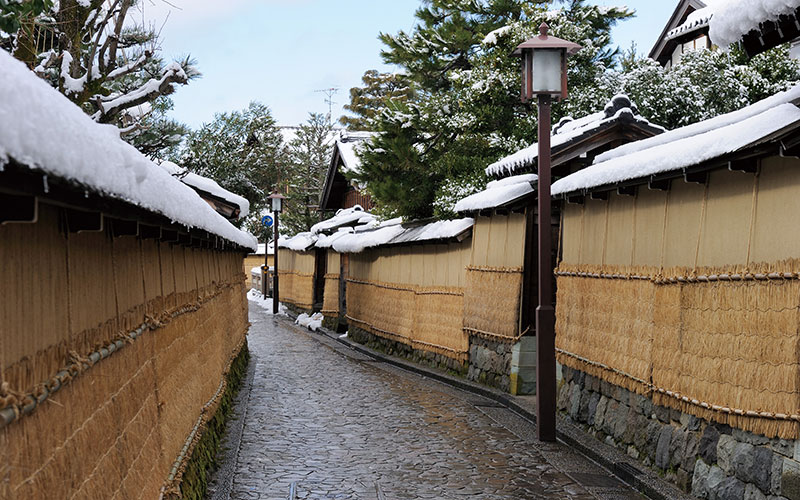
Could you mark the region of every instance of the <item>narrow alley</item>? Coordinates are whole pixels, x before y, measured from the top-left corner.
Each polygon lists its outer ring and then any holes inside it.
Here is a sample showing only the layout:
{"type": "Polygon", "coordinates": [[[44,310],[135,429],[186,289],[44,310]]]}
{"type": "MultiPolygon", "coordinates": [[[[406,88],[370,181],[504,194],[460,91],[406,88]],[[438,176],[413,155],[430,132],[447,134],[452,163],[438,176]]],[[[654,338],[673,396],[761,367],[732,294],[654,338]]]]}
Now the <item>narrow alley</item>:
{"type": "Polygon", "coordinates": [[[537,443],[533,425],[497,403],[379,362],[322,336],[294,326],[287,317],[276,318],[250,303],[251,382],[242,389],[231,428],[244,421],[240,444],[228,441],[228,457],[211,486],[209,498],[260,499],[287,499],[292,488],[301,499],[434,499],[457,498],[503,499],[560,498],[581,499],[604,498],[642,498],[606,471],[563,445],[537,443]],[[224,483],[233,484],[227,492],[224,483]]]}

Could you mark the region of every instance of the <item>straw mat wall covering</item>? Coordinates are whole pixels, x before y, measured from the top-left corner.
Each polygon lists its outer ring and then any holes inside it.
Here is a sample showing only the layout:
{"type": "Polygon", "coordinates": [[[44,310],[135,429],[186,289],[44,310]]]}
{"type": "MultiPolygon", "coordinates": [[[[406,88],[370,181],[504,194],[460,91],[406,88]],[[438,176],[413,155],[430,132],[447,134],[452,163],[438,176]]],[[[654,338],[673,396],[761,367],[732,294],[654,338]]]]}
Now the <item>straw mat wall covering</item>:
{"type": "Polygon", "coordinates": [[[652,395],[654,402],[704,418],[770,437],[798,439],[800,428],[800,316],[800,261],[786,261],[772,265],[724,268],[673,268],[661,272],[656,268],[560,266],[558,272],[557,347],[560,362],[640,393],[652,395]]]}
{"type": "Polygon", "coordinates": [[[321,312],[327,317],[338,317],[339,313],[339,298],[340,278],[341,254],[329,249],[326,256],[327,262],[327,269],[328,273],[324,276],[325,284],[324,283],[323,307],[321,312]]]}
{"type": "Polygon", "coordinates": [[[505,268],[477,267],[469,266],[467,270],[467,285],[465,289],[464,312],[464,331],[483,337],[505,342],[515,342],[521,336],[519,330],[519,322],[520,304],[523,274],[522,268],[505,268]]]}
{"type": "Polygon", "coordinates": [[[233,357],[243,344],[248,324],[242,272],[242,255],[126,237],[112,238],[105,232],[72,234],[61,230],[60,210],[42,205],[39,223],[0,226],[0,259],[7,264],[0,288],[0,312],[4,320],[0,333],[0,411],[11,409],[18,418],[0,429],[0,498],[157,498],[188,437],[202,415],[213,408],[213,398],[233,357]]]}
{"type": "Polygon", "coordinates": [[[296,252],[286,249],[280,249],[278,265],[280,296],[280,300],[306,310],[311,310],[313,306],[314,294],[314,283],[315,261],[314,254],[309,252],[296,252]]]}

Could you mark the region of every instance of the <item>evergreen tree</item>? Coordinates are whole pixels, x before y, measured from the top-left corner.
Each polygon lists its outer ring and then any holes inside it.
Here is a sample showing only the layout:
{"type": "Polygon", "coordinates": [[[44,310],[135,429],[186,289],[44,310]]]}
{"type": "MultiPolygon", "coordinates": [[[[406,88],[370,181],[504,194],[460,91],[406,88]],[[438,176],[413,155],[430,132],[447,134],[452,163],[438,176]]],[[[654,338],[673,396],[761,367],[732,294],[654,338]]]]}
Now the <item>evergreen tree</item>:
{"type": "Polygon", "coordinates": [[[383,109],[392,107],[397,104],[411,100],[414,94],[409,82],[401,75],[390,73],[380,73],[375,70],[368,70],[362,77],[363,87],[350,88],[350,103],[344,105],[344,109],[356,116],[343,115],[340,119],[341,124],[354,131],[372,131],[376,126],[376,120],[383,109]]]}
{"type": "Polygon", "coordinates": [[[416,14],[419,21],[413,32],[394,35],[380,34],[387,47],[382,54],[386,62],[400,65],[405,71],[404,78],[413,83],[417,98],[401,106],[386,107],[379,117],[376,129],[382,133],[363,148],[362,169],[356,179],[365,183],[377,202],[406,217],[451,216],[449,199],[485,185],[483,169],[499,157],[535,140],[536,116],[534,103],[520,104],[520,63],[509,55],[519,43],[538,34],[538,26],[546,20],[553,35],[580,43],[584,47],[570,62],[570,99],[554,105],[554,118],[596,109],[605,104],[604,74],[614,66],[618,49],[610,47],[610,30],[615,23],[633,15],[628,9],[591,6],[580,0],[567,1],[560,9],[548,10],[549,2],[533,2],[521,0],[427,0],[416,14]]]}
{"type": "Polygon", "coordinates": [[[212,122],[204,125],[198,130],[190,133],[180,154],[173,160],[178,164],[196,173],[213,179],[224,188],[248,199],[251,205],[250,215],[242,225],[256,235],[263,230],[260,219],[263,211],[269,208],[268,196],[285,175],[285,162],[282,144],[282,137],[268,106],[252,101],[246,109],[229,113],[217,113],[212,122]]]}
{"type": "Polygon", "coordinates": [[[296,137],[289,143],[287,150],[288,171],[284,182],[289,186],[282,222],[284,229],[281,234],[293,235],[299,232],[310,230],[311,226],[320,220],[318,205],[332,151],[332,126],[328,118],[321,114],[311,113],[307,121],[299,127],[296,137]]]}
{"type": "Polygon", "coordinates": [[[667,71],[650,58],[627,56],[621,72],[613,73],[603,80],[604,94],[609,96],[621,91],[629,95],[638,106],[643,116],[669,129],[680,127],[739,109],[786,89],[800,82],[800,62],[788,57],[789,45],[784,45],[763,53],[749,60],[743,52],[735,46],[728,52],[720,50],[701,50],[684,54],[680,62],[667,71]]]}

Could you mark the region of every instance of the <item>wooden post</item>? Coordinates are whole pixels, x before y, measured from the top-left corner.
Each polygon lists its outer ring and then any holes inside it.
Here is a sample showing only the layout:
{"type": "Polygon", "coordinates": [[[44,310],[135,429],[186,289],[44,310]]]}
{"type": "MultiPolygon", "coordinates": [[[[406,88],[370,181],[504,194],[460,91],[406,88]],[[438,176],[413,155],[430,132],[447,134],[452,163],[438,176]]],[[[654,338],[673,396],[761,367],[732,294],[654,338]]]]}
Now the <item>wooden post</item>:
{"type": "Polygon", "coordinates": [[[273,314],[277,314],[279,307],[279,288],[278,265],[278,260],[279,248],[278,244],[279,236],[279,216],[278,212],[274,212],[274,260],[273,283],[273,314]]]}
{"type": "Polygon", "coordinates": [[[556,438],[556,381],[555,336],[554,328],[555,316],[552,302],[551,201],[550,187],[551,181],[551,149],[550,144],[551,122],[551,95],[540,94],[538,101],[539,120],[538,127],[538,270],[538,306],[536,311],[537,361],[537,389],[536,393],[537,431],[539,441],[555,442],[556,438]]]}

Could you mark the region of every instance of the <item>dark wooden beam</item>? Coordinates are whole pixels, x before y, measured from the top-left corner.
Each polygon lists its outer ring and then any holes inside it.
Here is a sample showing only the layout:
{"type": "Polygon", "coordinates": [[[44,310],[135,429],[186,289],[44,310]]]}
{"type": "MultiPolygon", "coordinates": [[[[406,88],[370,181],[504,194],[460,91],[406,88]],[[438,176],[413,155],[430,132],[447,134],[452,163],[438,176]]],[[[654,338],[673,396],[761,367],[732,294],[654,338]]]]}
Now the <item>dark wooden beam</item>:
{"type": "Polygon", "coordinates": [[[168,243],[179,243],[179,234],[177,230],[170,230],[162,228],[161,231],[161,240],[168,243]]]}
{"type": "Polygon", "coordinates": [[[617,189],[617,194],[623,196],[635,196],[637,191],[637,187],[635,186],[618,186],[617,189]]]}
{"type": "Polygon", "coordinates": [[[139,224],[139,236],[143,239],[161,239],[162,236],[161,227],[141,224],[139,224]]]}
{"type": "Polygon", "coordinates": [[[605,201],[608,200],[609,195],[608,191],[592,191],[590,194],[590,198],[593,200],[601,200],[605,201]]]}
{"type": "Polygon", "coordinates": [[[670,179],[656,179],[655,177],[651,177],[648,182],[648,189],[653,190],[665,191],[669,190],[670,184],[670,179]]]}
{"type": "Polygon", "coordinates": [[[583,205],[585,202],[585,195],[581,194],[576,194],[567,197],[567,203],[572,204],[583,205]]]}
{"type": "Polygon", "coordinates": [[[37,222],[38,216],[38,201],[35,196],[17,195],[0,193],[0,224],[11,223],[33,223],[37,222]]]}
{"type": "Polygon", "coordinates": [[[69,209],[65,209],[67,228],[70,233],[91,232],[101,232],[104,228],[102,212],[87,212],[69,209]]]}
{"type": "Polygon", "coordinates": [[[754,156],[750,158],[732,160],[728,162],[728,170],[749,173],[757,173],[758,171],[760,160],[754,156]]]}
{"type": "Polygon", "coordinates": [[[705,185],[708,181],[708,171],[692,171],[684,169],[683,173],[684,181],[688,183],[694,183],[701,184],[705,185]]]}
{"type": "Polygon", "coordinates": [[[114,237],[127,236],[139,236],[139,226],[138,222],[134,220],[114,219],[109,219],[111,231],[114,237]]]}

